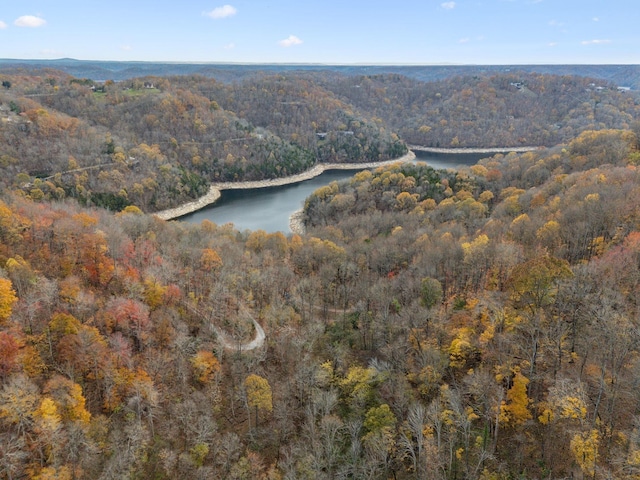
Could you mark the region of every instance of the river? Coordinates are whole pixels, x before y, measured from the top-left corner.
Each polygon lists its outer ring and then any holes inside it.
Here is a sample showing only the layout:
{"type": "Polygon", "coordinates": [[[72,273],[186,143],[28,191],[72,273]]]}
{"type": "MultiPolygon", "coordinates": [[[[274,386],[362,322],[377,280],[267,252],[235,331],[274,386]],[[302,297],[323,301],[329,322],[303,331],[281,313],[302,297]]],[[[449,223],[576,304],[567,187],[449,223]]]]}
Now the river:
{"type": "MultiPolygon", "coordinates": [[[[260,229],[270,233],[278,231],[290,233],[289,218],[291,214],[302,207],[306,198],[316,189],[333,181],[338,181],[352,177],[358,170],[329,170],[314,178],[294,184],[267,188],[240,190],[223,190],[220,198],[215,204],[181,217],[180,220],[195,223],[199,223],[206,219],[219,225],[233,223],[238,230],[256,230],[260,229]]],[[[492,154],[449,154],[415,151],[417,161],[422,161],[436,169],[455,168],[461,165],[473,165],[480,159],[492,154]]]]}

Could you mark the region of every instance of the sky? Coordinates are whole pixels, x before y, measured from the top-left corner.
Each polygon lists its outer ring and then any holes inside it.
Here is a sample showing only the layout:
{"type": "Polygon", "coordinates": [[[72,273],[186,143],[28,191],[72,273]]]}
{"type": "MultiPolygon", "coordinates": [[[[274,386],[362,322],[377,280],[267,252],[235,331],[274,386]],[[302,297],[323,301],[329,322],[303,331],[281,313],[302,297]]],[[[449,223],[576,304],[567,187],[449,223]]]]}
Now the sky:
{"type": "Polygon", "coordinates": [[[638,0],[283,0],[156,0],[110,0],[99,2],[72,0],[0,0],[0,58],[25,59],[73,58],[87,60],[251,63],[391,64],[445,65],[454,64],[640,64],[640,29],[637,25],[640,11],[638,0]]]}

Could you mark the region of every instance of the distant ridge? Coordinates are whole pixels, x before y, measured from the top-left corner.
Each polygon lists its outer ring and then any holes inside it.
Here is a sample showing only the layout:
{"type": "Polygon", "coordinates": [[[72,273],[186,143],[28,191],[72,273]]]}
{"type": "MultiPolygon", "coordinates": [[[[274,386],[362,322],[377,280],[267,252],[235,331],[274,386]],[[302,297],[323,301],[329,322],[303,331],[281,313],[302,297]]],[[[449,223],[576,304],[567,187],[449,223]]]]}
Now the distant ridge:
{"type": "Polygon", "coordinates": [[[575,65],[571,64],[565,65],[379,65],[279,64],[201,63],[126,61],[106,61],[78,60],[71,57],[51,60],[0,59],[0,72],[21,69],[54,68],[79,78],[90,78],[94,80],[112,80],[117,81],[146,76],[189,75],[196,74],[214,78],[226,82],[237,80],[263,72],[273,73],[295,71],[324,72],[335,72],[347,75],[399,74],[422,81],[433,81],[463,75],[489,75],[508,72],[519,72],[562,75],[575,75],[605,80],[620,86],[629,87],[635,90],[640,90],[640,65],[575,65]]]}

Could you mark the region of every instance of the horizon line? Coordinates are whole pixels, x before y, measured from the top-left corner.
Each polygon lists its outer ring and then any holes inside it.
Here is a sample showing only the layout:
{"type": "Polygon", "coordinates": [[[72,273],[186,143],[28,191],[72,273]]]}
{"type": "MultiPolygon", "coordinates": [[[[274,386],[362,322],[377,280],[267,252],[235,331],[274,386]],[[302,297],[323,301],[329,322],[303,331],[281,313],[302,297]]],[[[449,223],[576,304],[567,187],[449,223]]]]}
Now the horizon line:
{"type": "Polygon", "coordinates": [[[334,63],[326,62],[245,62],[223,61],[153,60],[115,60],[81,59],[69,57],[51,59],[43,58],[36,59],[20,58],[0,58],[0,62],[59,62],[63,61],[86,62],[119,63],[144,63],[190,65],[231,65],[254,66],[266,65],[283,66],[346,66],[413,67],[486,67],[493,66],[497,67],[528,66],[640,66],[640,63],[518,63],[450,63],[446,62],[422,63],[415,62],[409,63],[361,62],[338,62],[334,63]]]}

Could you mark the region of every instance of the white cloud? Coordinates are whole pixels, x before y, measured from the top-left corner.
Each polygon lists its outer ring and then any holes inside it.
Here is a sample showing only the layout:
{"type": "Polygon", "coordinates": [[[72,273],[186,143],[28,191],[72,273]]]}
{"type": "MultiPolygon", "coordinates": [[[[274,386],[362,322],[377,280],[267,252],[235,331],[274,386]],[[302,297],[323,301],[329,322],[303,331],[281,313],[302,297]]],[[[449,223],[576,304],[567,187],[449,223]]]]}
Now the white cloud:
{"type": "Polygon", "coordinates": [[[19,27],[25,27],[34,28],[44,26],[47,21],[42,18],[35,16],[30,15],[26,15],[18,18],[14,21],[14,24],[19,27]]]}
{"type": "Polygon", "coordinates": [[[558,45],[558,43],[556,42],[550,42],[546,45],[549,47],[554,47],[558,45]]]}
{"type": "Polygon", "coordinates": [[[237,13],[237,9],[229,4],[223,6],[215,8],[209,12],[203,12],[203,16],[208,16],[214,19],[220,19],[229,17],[233,16],[237,13]]]}
{"type": "Polygon", "coordinates": [[[441,3],[441,7],[448,10],[453,9],[455,8],[456,4],[454,1],[449,1],[441,3]]]}
{"type": "Polygon", "coordinates": [[[303,41],[297,37],[293,35],[290,35],[289,37],[278,42],[279,45],[283,47],[290,47],[295,45],[299,45],[303,43],[303,41]]]}
{"type": "Polygon", "coordinates": [[[131,45],[121,45],[120,49],[124,51],[131,51],[133,49],[131,45]]]}
{"type": "Polygon", "coordinates": [[[586,40],[581,42],[582,45],[592,45],[607,44],[611,43],[611,40],[607,39],[594,39],[592,40],[586,40]]]}
{"type": "Polygon", "coordinates": [[[556,20],[552,20],[548,22],[548,25],[554,27],[560,27],[564,26],[564,23],[556,20]]]}
{"type": "Polygon", "coordinates": [[[235,48],[235,44],[233,43],[229,43],[223,46],[225,47],[222,47],[226,50],[230,50],[235,48]]]}
{"type": "Polygon", "coordinates": [[[598,22],[600,20],[599,17],[594,17],[591,19],[595,22],[598,22]]]}
{"type": "Polygon", "coordinates": [[[483,35],[478,35],[480,36],[472,37],[463,37],[459,38],[457,43],[460,44],[474,43],[478,42],[482,42],[487,38],[483,35]]]}
{"type": "Polygon", "coordinates": [[[4,21],[0,21],[0,29],[6,29],[7,27],[7,25],[4,21]]]}

